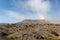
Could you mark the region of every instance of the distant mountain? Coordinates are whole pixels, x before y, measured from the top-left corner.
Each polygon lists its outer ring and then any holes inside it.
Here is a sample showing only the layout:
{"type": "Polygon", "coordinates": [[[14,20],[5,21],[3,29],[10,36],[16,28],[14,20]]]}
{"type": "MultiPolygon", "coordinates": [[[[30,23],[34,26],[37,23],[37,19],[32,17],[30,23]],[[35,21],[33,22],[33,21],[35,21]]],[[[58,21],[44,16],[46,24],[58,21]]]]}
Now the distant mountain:
{"type": "Polygon", "coordinates": [[[40,23],[47,24],[45,23],[50,24],[50,23],[53,24],[60,24],[60,21],[49,20],[45,20],[41,19],[42,20],[36,20],[26,19],[21,22],[22,23],[38,23],[42,24],[40,23]]]}

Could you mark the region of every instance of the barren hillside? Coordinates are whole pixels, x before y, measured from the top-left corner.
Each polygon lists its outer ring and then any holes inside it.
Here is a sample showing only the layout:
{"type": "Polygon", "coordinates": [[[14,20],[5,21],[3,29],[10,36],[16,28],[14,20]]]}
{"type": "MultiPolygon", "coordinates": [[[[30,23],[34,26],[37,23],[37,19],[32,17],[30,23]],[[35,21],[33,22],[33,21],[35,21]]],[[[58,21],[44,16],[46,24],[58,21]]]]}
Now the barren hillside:
{"type": "Polygon", "coordinates": [[[22,20],[24,21],[13,24],[0,24],[0,40],[44,40],[46,36],[47,37],[60,36],[60,23],[58,22],[47,20],[22,20]]]}

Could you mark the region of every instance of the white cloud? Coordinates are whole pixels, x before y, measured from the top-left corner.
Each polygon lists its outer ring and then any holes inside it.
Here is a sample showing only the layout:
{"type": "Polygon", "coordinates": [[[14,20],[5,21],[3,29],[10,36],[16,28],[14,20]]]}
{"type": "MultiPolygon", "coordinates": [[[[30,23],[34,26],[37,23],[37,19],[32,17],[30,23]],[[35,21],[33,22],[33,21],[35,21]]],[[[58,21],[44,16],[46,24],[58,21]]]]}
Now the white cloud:
{"type": "Polygon", "coordinates": [[[8,17],[11,17],[17,19],[24,19],[25,17],[19,13],[14,11],[8,10],[6,10],[5,13],[8,17]]]}
{"type": "Polygon", "coordinates": [[[44,1],[42,0],[30,0],[30,2],[29,0],[27,4],[32,7],[36,9],[36,11],[41,11],[39,10],[44,11],[45,11],[49,10],[50,6],[49,1],[42,2],[44,1]]]}
{"type": "MultiPolygon", "coordinates": [[[[34,11],[36,15],[33,15],[38,17],[36,18],[42,19],[46,19],[47,17],[47,12],[50,11],[51,5],[50,6],[50,1],[48,0],[47,1],[41,0],[29,0],[27,1],[23,0],[25,1],[19,0],[13,0],[13,5],[18,8],[21,8],[28,12],[28,10],[30,10],[34,11]]],[[[28,15],[29,13],[30,13],[29,11],[28,15]]],[[[32,14],[31,16],[33,16],[32,14]]],[[[28,17],[29,17],[30,16],[28,16],[28,17]]],[[[30,17],[30,19],[31,19],[31,18],[30,17]]]]}

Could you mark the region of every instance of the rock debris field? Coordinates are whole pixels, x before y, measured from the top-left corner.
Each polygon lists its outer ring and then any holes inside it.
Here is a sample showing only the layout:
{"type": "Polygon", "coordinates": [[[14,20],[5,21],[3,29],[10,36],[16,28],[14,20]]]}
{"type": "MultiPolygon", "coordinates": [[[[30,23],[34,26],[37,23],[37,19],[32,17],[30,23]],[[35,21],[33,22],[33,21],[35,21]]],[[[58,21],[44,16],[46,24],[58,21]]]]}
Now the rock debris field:
{"type": "Polygon", "coordinates": [[[60,23],[58,23],[46,20],[24,20],[22,21],[17,23],[9,24],[0,24],[0,40],[45,40],[45,37],[49,37],[60,36],[60,23]]]}

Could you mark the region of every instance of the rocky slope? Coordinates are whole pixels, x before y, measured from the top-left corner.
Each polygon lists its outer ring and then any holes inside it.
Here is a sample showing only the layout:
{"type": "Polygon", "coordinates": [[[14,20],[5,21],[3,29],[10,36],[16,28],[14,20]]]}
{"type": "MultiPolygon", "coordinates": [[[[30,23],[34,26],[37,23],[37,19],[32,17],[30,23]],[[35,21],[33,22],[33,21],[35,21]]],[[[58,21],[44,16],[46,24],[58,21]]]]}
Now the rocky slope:
{"type": "Polygon", "coordinates": [[[18,23],[12,24],[0,24],[0,40],[44,40],[46,36],[47,37],[60,36],[60,23],[54,21],[46,20],[25,20],[23,21],[18,23]]]}

